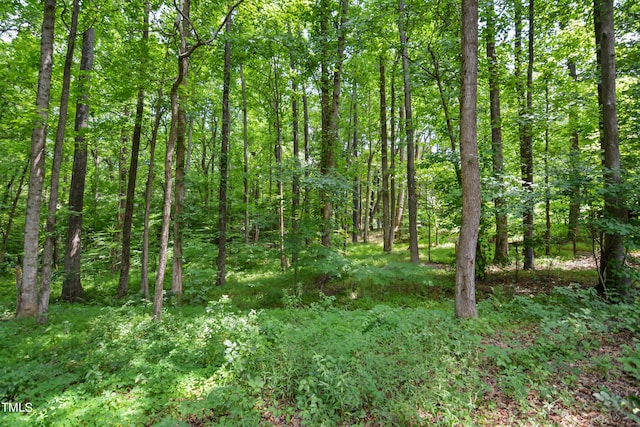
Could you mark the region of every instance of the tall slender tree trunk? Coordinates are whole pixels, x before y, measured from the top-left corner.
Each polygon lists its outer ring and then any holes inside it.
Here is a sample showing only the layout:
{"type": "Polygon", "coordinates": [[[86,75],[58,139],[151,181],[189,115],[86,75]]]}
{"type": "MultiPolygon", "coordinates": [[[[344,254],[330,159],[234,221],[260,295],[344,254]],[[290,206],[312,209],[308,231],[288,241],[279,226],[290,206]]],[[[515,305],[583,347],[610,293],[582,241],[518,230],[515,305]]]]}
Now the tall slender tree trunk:
{"type": "Polygon", "coordinates": [[[547,119],[545,122],[545,142],[544,165],[544,169],[545,177],[544,175],[545,193],[544,195],[545,199],[545,233],[544,237],[545,241],[545,255],[548,256],[551,254],[551,229],[550,206],[549,170],[549,141],[550,137],[549,132],[549,113],[550,109],[548,81],[545,81],[545,115],[547,119]]]}
{"type": "MultiPolygon", "coordinates": [[[[0,263],[1,265],[4,259],[9,238],[18,203],[21,195],[25,177],[29,166],[29,162],[27,161],[24,166],[22,171],[13,201],[11,205],[10,211],[8,217],[8,221],[5,230],[1,247],[0,248],[0,263]]],[[[42,287],[41,289],[40,295],[42,292],[42,287]]]]}
{"type": "Polygon", "coordinates": [[[176,143],[178,139],[178,126],[180,110],[179,105],[179,93],[180,87],[187,71],[187,58],[183,56],[186,49],[185,37],[183,35],[183,25],[189,25],[184,22],[184,18],[179,11],[180,21],[179,29],[181,33],[181,45],[179,49],[177,61],[178,65],[178,73],[172,85],[170,93],[171,115],[171,120],[165,155],[164,169],[165,183],[163,209],[158,263],[154,293],[154,320],[161,321],[164,285],[164,280],[168,255],[169,230],[171,221],[172,201],[173,173],[173,165],[176,143]]]}
{"type": "Polygon", "coordinates": [[[298,89],[296,67],[292,51],[292,56],[290,62],[290,67],[292,75],[291,82],[291,88],[292,92],[291,99],[292,125],[293,150],[294,170],[292,180],[292,224],[291,224],[293,236],[292,259],[292,263],[297,269],[298,255],[298,249],[300,244],[299,237],[300,225],[299,227],[300,217],[300,161],[299,156],[300,152],[299,141],[299,126],[298,89]]]}
{"type": "Polygon", "coordinates": [[[144,51],[141,59],[140,80],[138,90],[131,152],[129,170],[122,234],[122,249],[119,282],[117,296],[122,297],[127,294],[129,282],[129,274],[131,259],[131,239],[136,181],[137,177],[138,161],[142,131],[142,126],[144,111],[144,104],[145,92],[143,82],[146,78],[146,50],[149,37],[149,24],[150,4],[149,0],[146,0],[145,5],[143,29],[142,39],[144,51]]]}
{"type": "Polygon", "coordinates": [[[506,210],[507,206],[504,197],[505,186],[503,173],[504,165],[501,116],[499,71],[496,53],[496,42],[495,7],[492,0],[487,6],[487,43],[486,48],[489,67],[490,104],[491,124],[492,158],[493,173],[498,185],[497,194],[494,198],[496,229],[495,249],[493,263],[501,265],[507,263],[509,259],[508,234],[508,222],[506,210]]]}
{"type": "MultiPolygon", "coordinates": [[[[624,196],[620,187],[621,179],[621,167],[617,113],[616,84],[616,66],[614,20],[614,7],[613,0],[594,0],[594,23],[596,39],[598,68],[600,72],[600,82],[598,88],[601,124],[601,144],[603,156],[604,182],[605,189],[604,206],[604,220],[625,224],[627,220],[627,212],[624,206],[624,196]]],[[[603,232],[604,238],[600,259],[599,278],[596,290],[602,295],[608,295],[613,292],[623,296],[628,296],[630,281],[624,274],[625,266],[625,256],[623,236],[619,232],[611,231],[617,227],[610,227],[607,231],[603,232]]]]}
{"type": "Polygon", "coordinates": [[[250,205],[249,172],[249,158],[248,135],[248,123],[247,102],[246,85],[243,66],[241,63],[239,67],[242,96],[243,137],[243,179],[244,201],[244,238],[245,244],[249,244],[250,228],[250,220],[249,209],[250,205]]]}
{"type": "Polygon", "coordinates": [[[51,81],[56,0],[45,0],[43,21],[41,29],[40,62],[36,103],[36,113],[31,137],[30,168],[29,186],[25,222],[24,251],[21,283],[17,290],[17,299],[16,316],[21,317],[32,317],[37,315],[38,293],[38,252],[40,221],[40,211],[45,170],[45,150],[51,81]]]}
{"type": "MultiPolygon", "coordinates": [[[[335,165],[335,149],[338,137],[338,118],[341,81],[346,35],[345,25],[348,9],[348,0],[341,0],[340,22],[338,29],[339,33],[335,55],[335,61],[331,61],[332,54],[330,41],[323,42],[321,57],[321,76],[320,80],[322,125],[321,138],[321,157],[320,172],[324,175],[331,174],[335,165]]],[[[326,247],[331,247],[333,206],[329,191],[323,189],[321,193],[322,209],[322,244],[326,247]]],[[[331,16],[329,0],[321,0],[320,27],[323,34],[328,33],[331,16]]]]}
{"type": "MultiPolygon", "coordinates": [[[[220,155],[220,173],[219,196],[219,219],[218,228],[219,232],[216,286],[223,286],[226,282],[226,268],[227,216],[227,197],[229,153],[230,123],[230,115],[229,96],[231,80],[231,40],[227,38],[224,49],[223,97],[222,104],[222,135],[220,155]]],[[[232,24],[231,17],[226,22],[225,29],[226,33],[230,35],[232,24]]]]}
{"type": "Polygon", "coordinates": [[[66,127],[67,121],[71,82],[71,76],[77,31],[80,0],[73,0],[72,15],[67,42],[67,49],[65,58],[56,135],[51,172],[51,181],[45,232],[46,232],[43,251],[41,279],[41,286],[38,304],[38,315],[40,323],[46,323],[50,296],[50,288],[57,236],[55,230],[56,226],[59,194],[59,185],[66,127]]]}
{"type": "Polygon", "coordinates": [[[412,263],[419,263],[417,224],[417,200],[415,176],[414,128],[412,114],[411,88],[410,81],[410,72],[407,39],[405,24],[406,24],[405,1],[400,0],[399,5],[400,16],[398,22],[401,43],[404,83],[405,125],[407,142],[406,146],[407,154],[407,184],[409,207],[409,230],[410,258],[412,263]]]}
{"type": "MultiPolygon", "coordinates": [[[[183,261],[182,228],[186,193],[185,176],[185,166],[187,125],[186,106],[188,98],[187,91],[187,83],[189,63],[189,58],[185,57],[182,64],[184,75],[178,93],[178,110],[176,131],[175,178],[175,191],[173,232],[174,236],[173,245],[173,264],[171,290],[179,299],[183,292],[183,261]]],[[[190,0],[184,0],[182,12],[182,24],[180,32],[181,47],[183,52],[187,52],[187,38],[190,33],[190,0]]]]}
{"type": "Polygon", "coordinates": [[[276,181],[277,189],[277,198],[278,230],[279,238],[278,243],[280,258],[280,266],[283,273],[288,267],[288,260],[286,256],[284,244],[285,232],[284,209],[283,167],[282,126],[280,116],[280,101],[279,78],[277,59],[273,58],[273,78],[274,100],[273,106],[275,114],[275,121],[274,125],[276,133],[276,139],[274,149],[274,155],[276,163],[277,173],[276,181]]]}
{"type": "Polygon", "coordinates": [[[149,147],[149,165],[145,189],[145,208],[143,226],[143,235],[142,256],[140,293],[147,299],[150,297],[149,282],[149,261],[150,219],[153,188],[154,174],[155,152],[159,129],[162,117],[162,108],[163,88],[165,77],[165,69],[163,68],[161,80],[159,85],[157,98],[155,106],[155,115],[149,147]]]}
{"type": "MultiPolygon", "coordinates": [[[[433,49],[430,45],[428,48],[434,67],[434,75],[438,88],[446,124],[447,126],[447,132],[450,142],[450,147],[453,153],[458,152],[455,133],[453,124],[453,120],[450,113],[447,98],[444,91],[442,75],[441,74],[439,61],[433,49]]],[[[459,164],[456,159],[453,164],[458,184],[461,185],[461,173],[459,164]]]]}
{"type": "Polygon", "coordinates": [[[394,243],[396,228],[396,162],[396,143],[395,96],[395,71],[397,59],[392,66],[390,95],[391,99],[390,110],[390,160],[389,183],[390,188],[389,192],[390,202],[389,210],[390,218],[390,237],[391,251],[394,243]]]}
{"type": "Polygon", "coordinates": [[[128,121],[130,113],[127,105],[122,113],[125,121],[122,126],[119,144],[118,169],[118,203],[114,240],[111,251],[111,269],[113,273],[120,270],[122,253],[120,249],[122,241],[122,231],[124,222],[126,206],[126,192],[128,172],[127,165],[128,152],[127,151],[127,144],[130,138],[129,133],[129,125],[128,121]]]}
{"type": "Polygon", "coordinates": [[[456,317],[464,318],[477,317],[475,294],[475,259],[481,210],[481,196],[479,159],[478,154],[476,120],[478,48],[478,0],[462,0],[462,59],[461,82],[460,111],[460,146],[462,190],[462,221],[456,254],[455,301],[455,309],[456,317]]]}
{"type": "MultiPolygon", "coordinates": [[[[360,181],[359,172],[355,166],[352,191],[352,243],[357,243],[358,241],[361,230],[361,210],[360,181]]],[[[358,139],[358,115],[357,90],[354,84],[354,92],[352,97],[353,111],[353,127],[351,151],[354,163],[356,163],[359,156],[358,139]]]]}
{"type": "Polygon", "coordinates": [[[392,248],[392,234],[390,214],[389,181],[388,152],[388,137],[386,111],[386,91],[385,70],[384,57],[381,55],[379,68],[380,78],[380,121],[381,143],[382,190],[383,218],[383,248],[384,252],[390,252],[392,248]]]}
{"type": "MultiPolygon", "coordinates": [[[[571,183],[570,190],[571,194],[570,199],[568,227],[567,238],[572,241],[574,258],[577,254],[577,239],[579,235],[579,222],[580,212],[581,190],[579,183],[571,183]]],[[[569,122],[572,127],[570,142],[570,149],[569,158],[571,175],[575,177],[580,175],[579,164],[578,160],[580,157],[579,136],[579,132],[577,124],[576,107],[571,107],[569,113],[569,122]]],[[[570,76],[574,82],[577,82],[577,74],[576,65],[574,60],[569,60],[568,67],[570,76]]]]}
{"type": "Polygon", "coordinates": [[[84,299],[84,291],[82,286],[80,273],[81,267],[81,242],[84,195],[88,153],[86,136],[89,116],[89,85],[90,73],[93,68],[95,33],[94,28],[89,28],[83,33],[82,52],[78,90],[79,96],[76,107],[75,128],[76,135],[75,140],[73,168],[69,199],[69,211],[64,268],[65,273],[62,290],[62,299],[69,301],[75,301],[84,299]]]}
{"type": "Polygon", "coordinates": [[[533,145],[532,100],[533,78],[534,44],[534,0],[529,0],[529,10],[528,15],[529,23],[528,46],[528,58],[526,88],[526,102],[523,106],[520,117],[522,123],[521,128],[520,154],[521,166],[521,176],[524,193],[523,226],[523,269],[528,270],[534,269],[534,211],[533,188],[533,145]]]}

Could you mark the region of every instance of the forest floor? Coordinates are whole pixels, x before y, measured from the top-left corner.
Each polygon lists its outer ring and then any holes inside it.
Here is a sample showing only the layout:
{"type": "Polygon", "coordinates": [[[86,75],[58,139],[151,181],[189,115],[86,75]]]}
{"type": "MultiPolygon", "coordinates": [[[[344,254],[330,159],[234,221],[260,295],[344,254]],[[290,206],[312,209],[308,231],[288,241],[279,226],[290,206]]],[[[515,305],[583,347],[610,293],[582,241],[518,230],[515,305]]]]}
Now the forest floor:
{"type": "Polygon", "coordinates": [[[185,295],[180,303],[167,295],[162,323],[151,320],[151,305],[136,295],[118,303],[113,300],[118,278],[86,277],[88,302],[79,306],[53,301],[47,326],[12,317],[15,284],[8,275],[0,281],[0,401],[31,406],[32,410],[19,413],[0,410],[0,426],[102,426],[476,426],[632,426],[640,424],[640,300],[608,304],[595,295],[592,285],[596,277],[587,257],[578,260],[542,259],[537,270],[516,273],[515,266],[491,269],[486,279],[478,283],[479,318],[461,322],[453,317],[453,273],[450,247],[432,248],[432,263],[409,265],[404,247],[384,256],[376,244],[352,246],[347,252],[324,254],[320,265],[312,257],[294,274],[278,272],[278,260],[251,246],[234,252],[227,286],[222,289],[211,286],[207,264],[189,264],[185,270],[185,295]]]}

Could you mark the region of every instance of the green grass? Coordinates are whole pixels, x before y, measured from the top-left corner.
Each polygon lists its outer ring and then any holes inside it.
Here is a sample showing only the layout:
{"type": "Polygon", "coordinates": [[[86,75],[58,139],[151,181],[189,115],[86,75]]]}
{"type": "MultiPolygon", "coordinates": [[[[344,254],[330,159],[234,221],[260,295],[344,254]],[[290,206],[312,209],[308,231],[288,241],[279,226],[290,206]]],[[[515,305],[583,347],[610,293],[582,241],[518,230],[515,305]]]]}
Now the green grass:
{"type": "MultiPolygon", "coordinates": [[[[618,353],[593,355],[607,337],[622,334],[629,340],[640,340],[640,307],[630,304],[607,305],[590,291],[575,286],[536,296],[514,296],[497,292],[479,302],[480,318],[461,322],[453,317],[453,302],[446,295],[453,288],[452,271],[408,264],[404,247],[385,255],[377,245],[358,245],[333,254],[321,253],[323,265],[313,264],[313,254],[307,254],[294,285],[293,272],[277,273],[270,261],[254,260],[251,269],[240,268],[244,261],[231,266],[228,286],[216,289],[205,266],[191,263],[182,306],[167,297],[162,322],[152,322],[150,304],[135,296],[116,306],[105,288],[115,291],[113,278],[88,280],[92,300],[82,306],[53,302],[48,325],[38,325],[33,320],[13,319],[14,287],[9,277],[0,280],[0,401],[30,403],[34,410],[23,414],[0,412],[0,425],[15,426],[112,426],[177,425],[246,426],[301,423],[310,426],[361,425],[495,425],[494,413],[508,403],[513,419],[533,425],[556,425],[550,411],[543,408],[579,406],[572,393],[581,373],[573,367],[590,360],[589,369],[608,377],[638,379],[640,345],[631,342],[618,353]]],[[[603,387],[599,412],[622,415],[628,400],[603,387]]]]}

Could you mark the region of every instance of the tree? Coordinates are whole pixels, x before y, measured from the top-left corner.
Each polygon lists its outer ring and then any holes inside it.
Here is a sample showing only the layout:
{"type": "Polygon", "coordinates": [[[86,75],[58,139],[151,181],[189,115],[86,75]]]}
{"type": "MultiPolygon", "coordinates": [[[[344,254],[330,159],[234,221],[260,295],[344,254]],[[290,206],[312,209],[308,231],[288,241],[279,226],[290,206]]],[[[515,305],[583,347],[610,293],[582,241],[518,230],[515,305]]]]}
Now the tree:
{"type": "Polygon", "coordinates": [[[146,0],[145,4],[142,40],[143,50],[140,63],[141,72],[138,90],[133,134],[132,139],[129,169],[124,216],[122,234],[122,252],[120,270],[120,275],[117,296],[120,297],[124,296],[128,291],[131,249],[131,239],[136,182],[137,178],[138,161],[142,131],[142,125],[144,110],[145,89],[143,84],[145,75],[146,59],[146,49],[149,37],[149,23],[150,5],[149,0],[146,0]]]}
{"type": "Polygon", "coordinates": [[[18,291],[16,315],[20,317],[27,317],[36,316],[37,312],[38,285],[38,252],[40,221],[40,211],[45,168],[45,147],[50,94],[55,20],[56,0],[44,0],[44,15],[41,29],[40,64],[36,102],[36,109],[31,137],[30,168],[29,187],[25,222],[23,270],[22,282],[18,291]]]}
{"type": "MultiPolygon", "coordinates": [[[[227,38],[224,47],[224,67],[223,88],[222,111],[222,139],[220,151],[220,173],[219,196],[218,243],[217,271],[216,286],[223,286],[226,282],[226,255],[227,233],[227,190],[228,184],[229,150],[230,126],[231,122],[229,101],[229,97],[231,81],[231,39],[227,38]]],[[[232,24],[230,15],[226,22],[225,30],[228,36],[230,34],[232,24]]]]}
{"type": "MultiPolygon", "coordinates": [[[[321,72],[320,81],[321,103],[321,157],[320,170],[321,174],[328,176],[332,173],[335,166],[335,152],[338,136],[338,118],[342,71],[346,34],[346,23],[348,8],[348,0],[340,0],[341,9],[339,13],[339,23],[336,29],[338,31],[337,42],[334,53],[331,48],[333,44],[328,37],[329,31],[329,26],[332,14],[328,0],[320,0],[320,33],[322,38],[321,55],[321,72]]],[[[328,191],[324,188],[321,192],[322,214],[322,244],[326,247],[331,247],[333,205],[328,191]]]]}
{"type": "Polygon", "coordinates": [[[496,227],[495,250],[493,264],[506,264],[509,258],[508,233],[508,219],[505,211],[506,205],[503,194],[505,189],[504,180],[504,164],[501,117],[499,72],[496,54],[496,17],[494,1],[489,1],[487,5],[486,51],[489,64],[489,89],[491,122],[492,162],[494,178],[497,182],[497,194],[494,198],[495,217],[496,227]]]}
{"type": "Polygon", "coordinates": [[[621,166],[619,142],[616,97],[616,66],[613,0],[594,0],[594,23],[597,52],[597,60],[600,77],[598,89],[600,112],[602,163],[604,170],[604,220],[609,222],[604,229],[604,240],[600,258],[599,277],[597,288],[598,292],[604,296],[613,291],[624,296],[628,291],[628,280],[624,275],[625,254],[624,249],[623,235],[619,230],[619,225],[627,222],[627,212],[624,206],[624,199],[621,189],[621,166]]]}
{"type": "Polygon", "coordinates": [[[388,151],[388,138],[386,112],[386,92],[385,69],[384,57],[381,54],[379,67],[380,79],[380,122],[381,144],[382,188],[383,210],[383,248],[385,252],[390,252],[392,248],[392,233],[390,213],[389,184],[388,151]]]}
{"type": "Polygon", "coordinates": [[[81,275],[82,223],[83,218],[84,198],[88,153],[87,144],[87,136],[89,113],[89,90],[90,74],[93,68],[95,37],[95,28],[89,28],[83,33],[82,50],[78,88],[79,95],[76,103],[74,156],[72,177],[69,198],[69,213],[67,229],[64,269],[65,274],[63,283],[62,294],[62,299],[73,302],[84,299],[84,290],[81,283],[81,275]]]}
{"type": "Polygon", "coordinates": [[[406,144],[407,176],[407,186],[409,206],[409,233],[410,255],[412,263],[418,263],[419,259],[417,226],[417,198],[415,176],[415,157],[414,134],[414,126],[412,112],[412,102],[411,93],[410,72],[406,26],[405,0],[400,0],[399,5],[399,14],[398,25],[402,54],[404,94],[406,144]]]}
{"type": "Polygon", "coordinates": [[[475,297],[475,258],[481,210],[481,202],[480,172],[477,141],[476,117],[477,87],[478,38],[478,0],[462,0],[462,38],[461,42],[462,52],[460,104],[460,142],[462,197],[462,222],[457,247],[456,259],[455,296],[455,312],[457,317],[466,318],[477,316],[477,311],[475,297]]]}
{"type": "Polygon", "coordinates": [[[79,8],[79,0],[74,0],[72,8],[72,15],[67,42],[67,49],[65,59],[56,134],[51,172],[51,179],[48,209],[45,232],[45,239],[43,253],[41,280],[41,288],[38,306],[38,314],[40,322],[46,322],[48,309],[56,235],[55,233],[57,208],[59,200],[59,184],[66,126],[71,83],[71,76],[77,31],[79,8]]]}

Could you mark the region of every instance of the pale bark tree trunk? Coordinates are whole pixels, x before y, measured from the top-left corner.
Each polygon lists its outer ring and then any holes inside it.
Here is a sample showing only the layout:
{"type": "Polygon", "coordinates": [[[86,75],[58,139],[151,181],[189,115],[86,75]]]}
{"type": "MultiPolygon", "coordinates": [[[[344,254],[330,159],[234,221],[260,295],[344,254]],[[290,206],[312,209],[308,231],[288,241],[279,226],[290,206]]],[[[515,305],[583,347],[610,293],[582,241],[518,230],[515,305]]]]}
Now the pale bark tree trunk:
{"type": "Polygon", "coordinates": [[[384,57],[381,55],[379,68],[380,78],[380,121],[381,143],[382,190],[382,202],[383,206],[382,210],[383,222],[382,226],[383,230],[383,248],[384,252],[390,252],[392,248],[392,234],[390,214],[389,183],[388,150],[388,140],[386,110],[386,91],[385,70],[384,57]]]}
{"type": "Polygon", "coordinates": [[[502,131],[500,97],[500,88],[499,71],[496,53],[496,20],[494,4],[492,0],[487,6],[487,43],[486,47],[489,66],[490,105],[491,123],[492,157],[493,174],[498,184],[498,193],[494,198],[496,228],[495,249],[493,264],[505,264],[509,261],[508,230],[508,222],[506,210],[507,206],[503,195],[505,190],[503,171],[504,165],[502,131]]]}
{"type": "MultiPolygon", "coordinates": [[[[219,232],[216,286],[223,286],[226,282],[226,268],[227,216],[227,198],[229,155],[230,121],[230,115],[229,96],[231,80],[231,42],[228,38],[225,43],[224,52],[223,93],[222,106],[222,133],[220,156],[219,210],[219,219],[218,228],[219,232]]],[[[230,16],[226,23],[226,33],[230,34],[232,25],[230,16]]]]}
{"type": "Polygon", "coordinates": [[[406,25],[405,0],[400,0],[399,7],[400,16],[398,22],[402,54],[404,89],[405,117],[405,124],[407,143],[407,184],[409,207],[409,240],[410,258],[412,263],[419,263],[418,239],[417,228],[417,200],[415,176],[414,128],[412,114],[411,88],[410,81],[410,73],[407,37],[405,25],[406,25]]]}
{"type": "MultiPolygon", "coordinates": [[[[175,179],[175,191],[173,233],[173,264],[171,289],[173,294],[180,298],[183,292],[183,257],[182,234],[182,227],[184,212],[184,206],[186,194],[185,176],[186,132],[187,120],[186,116],[187,92],[187,84],[189,61],[190,58],[186,57],[182,59],[184,74],[178,94],[178,110],[176,130],[175,179]]],[[[180,38],[182,51],[187,51],[187,38],[190,32],[190,0],[185,0],[183,5],[182,16],[182,22],[180,30],[180,38]]]]}
{"type": "Polygon", "coordinates": [[[64,142],[70,94],[71,76],[77,31],[80,0],[73,0],[72,15],[67,42],[67,47],[64,68],[56,135],[51,172],[51,179],[45,239],[44,243],[41,278],[41,286],[38,305],[38,315],[40,323],[46,323],[50,296],[50,288],[57,236],[55,232],[59,197],[59,185],[64,142]]]}
{"type": "Polygon", "coordinates": [[[460,111],[460,144],[462,188],[462,221],[456,254],[455,301],[455,309],[456,317],[464,318],[477,317],[477,312],[475,294],[475,259],[481,210],[481,194],[476,122],[478,46],[478,0],[462,0],[462,59],[461,82],[460,111]]]}
{"type": "Polygon", "coordinates": [[[396,136],[395,103],[395,70],[397,58],[392,68],[390,95],[391,99],[390,110],[390,169],[389,173],[390,197],[390,205],[389,209],[390,219],[390,245],[392,250],[394,242],[396,229],[396,177],[396,136]]]}
{"type": "MultiPolygon", "coordinates": [[[[140,81],[138,91],[130,160],[129,169],[122,234],[122,246],[120,272],[118,289],[117,294],[119,298],[125,296],[128,292],[131,249],[131,239],[135,192],[142,127],[144,111],[144,102],[145,94],[144,85],[140,81]]],[[[149,25],[150,3],[148,0],[145,3],[144,18],[142,40],[145,51],[149,36],[149,25]]],[[[141,59],[141,79],[146,79],[146,50],[141,59]]]]}
{"type": "MultiPolygon", "coordinates": [[[[614,7],[613,0],[594,0],[594,23],[596,38],[598,68],[600,72],[600,83],[598,88],[601,123],[601,144],[603,155],[604,181],[606,192],[604,199],[604,220],[614,220],[624,224],[627,220],[627,212],[624,206],[624,196],[620,188],[621,178],[621,166],[619,146],[618,122],[617,118],[615,37],[614,28],[614,7]]],[[[629,279],[624,276],[625,262],[625,255],[623,237],[620,233],[608,231],[604,233],[604,240],[600,259],[599,278],[596,290],[602,295],[609,295],[609,291],[624,296],[628,295],[630,283],[629,279]]]]}
{"type": "Polygon", "coordinates": [[[273,106],[275,115],[275,121],[274,125],[276,133],[276,139],[274,149],[274,155],[276,163],[277,173],[276,179],[277,191],[277,200],[278,230],[279,238],[278,243],[280,259],[280,266],[283,273],[288,267],[288,260],[286,256],[284,244],[285,232],[284,209],[283,167],[282,129],[281,121],[279,80],[278,65],[277,60],[275,57],[272,64],[273,74],[273,88],[274,102],[273,106]]]}
{"type": "Polygon", "coordinates": [[[29,188],[28,190],[23,251],[24,251],[21,283],[17,290],[17,299],[16,316],[21,317],[32,317],[37,315],[38,293],[38,252],[40,221],[40,211],[45,170],[45,150],[51,81],[56,0],[45,0],[43,21],[41,29],[40,62],[36,103],[36,114],[31,137],[30,166],[29,188]]]}
{"type": "Polygon", "coordinates": [[[83,33],[82,52],[78,90],[79,96],[76,106],[75,129],[76,135],[75,140],[73,168],[69,199],[69,211],[64,268],[64,278],[62,292],[62,298],[71,302],[84,299],[84,292],[81,282],[80,272],[81,268],[81,246],[82,220],[84,201],[84,193],[88,155],[86,135],[88,126],[89,112],[89,93],[90,73],[93,67],[95,36],[95,28],[90,28],[83,33]]]}

